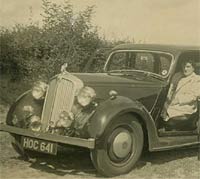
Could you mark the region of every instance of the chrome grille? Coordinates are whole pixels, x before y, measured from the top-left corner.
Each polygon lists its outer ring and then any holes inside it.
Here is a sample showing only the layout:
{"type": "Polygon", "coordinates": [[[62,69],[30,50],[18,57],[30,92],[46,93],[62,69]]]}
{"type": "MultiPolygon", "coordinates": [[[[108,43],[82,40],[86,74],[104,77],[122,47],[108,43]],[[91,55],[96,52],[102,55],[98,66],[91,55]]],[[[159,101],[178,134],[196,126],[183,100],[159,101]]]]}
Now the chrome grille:
{"type": "Polygon", "coordinates": [[[67,111],[67,112],[71,111],[72,106],[73,104],[75,92],[75,88],[73,82],[67,79],[63,78],[55,78],[50,82],[44,105],[42,117],[42,128],[44,132],[48,127],[51,121],[54,125],[56,123],[59,118],[60,113],[63,111],[67,111]]]}
{"type": "Polygon", "coordinates": [[[59,116],[62,111],[66,111],[67,112],[71,111],[72,103],[73,105],[73,100],[72,100],[74,95],[73,92],[73,83],[71,81],[65,80],[61,80],[63,81],[59,81],[57,86],[56,97],[54,101],[54,106],[52,110],[51,121],[57,121],[59,118],[59,116]]]}

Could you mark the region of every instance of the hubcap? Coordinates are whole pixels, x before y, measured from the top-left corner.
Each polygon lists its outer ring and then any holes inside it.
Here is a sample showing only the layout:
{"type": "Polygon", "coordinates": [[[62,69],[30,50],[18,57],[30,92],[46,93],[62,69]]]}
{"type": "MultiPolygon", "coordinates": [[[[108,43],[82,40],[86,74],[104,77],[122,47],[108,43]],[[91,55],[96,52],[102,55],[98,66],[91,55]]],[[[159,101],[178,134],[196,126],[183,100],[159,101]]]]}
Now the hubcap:
{"type": "Polygon", "coordinates": [[[116,136],[113,141],[113,151],[115,155],[119,158],[124,158],[130,153],[132,146],[132,139],[130,134],[129,131],[125,130],[123,131],[116,135],[116,136]]]}

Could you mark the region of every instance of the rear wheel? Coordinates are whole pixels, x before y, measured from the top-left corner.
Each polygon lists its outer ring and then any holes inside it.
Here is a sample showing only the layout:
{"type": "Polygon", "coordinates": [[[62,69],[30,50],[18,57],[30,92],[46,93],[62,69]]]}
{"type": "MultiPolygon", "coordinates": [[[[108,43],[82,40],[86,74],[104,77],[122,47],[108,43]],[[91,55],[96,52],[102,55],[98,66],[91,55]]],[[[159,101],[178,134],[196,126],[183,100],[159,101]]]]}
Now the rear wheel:
{"type": "Polygon", "coordinates": [[[143,147],[143,142],[144,140],[142,127],[141,126],[137,119],[130,115],[123,115],[114,120],[114,121],[110,127],[106,129],[105,133],[101,139],[100,137],[100,145],[97,145],[94,150],[91,150],[91,158],[94,165],[100,174],[111,177],[129,172],[133,168],[135,164],[138,160],[141,154],[143,147]]]}

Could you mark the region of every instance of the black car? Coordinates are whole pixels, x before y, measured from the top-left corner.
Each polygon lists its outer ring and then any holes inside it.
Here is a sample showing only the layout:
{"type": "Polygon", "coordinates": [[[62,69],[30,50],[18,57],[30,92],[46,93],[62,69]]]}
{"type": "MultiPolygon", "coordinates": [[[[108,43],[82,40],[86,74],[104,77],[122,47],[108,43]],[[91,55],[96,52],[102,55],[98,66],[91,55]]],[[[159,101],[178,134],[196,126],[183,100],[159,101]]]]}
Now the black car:
{"type": "Polygon", "coordinates": [[[63,66],[61,73],[51,78],[48,84],[41,82],[31,89],[20,96],[10,108],[7,117],[6,124],[0,124],[0,130],[8,132],[16,139],[13,145],[18,152],[24,156],[30,156],[30,151],[41,152],[56,155],[57,151],[57,145],[61,145],[67,147],[68,145],[89,148],[90,150],[92,162],[100,174],[107,176],[113,176],[128,173],[139,159],[144,147],[147,146],[149,151],[159,151],[200,144],[198,140],[198,130],[199,111],[195,112],[192,117],[196,122],[193,128],[187,128],[183,130],[163,130],[163,120],[162,113],[167,96],[171,80],[173,75],[180,70],[180,63],[186,58],[191,58],[196,65],[195,73],[200,75],[200,47],[164,45],[132,44],[124,44],[113,48],[106,62],[102,73],[77,73],[71,74],[66,71],[66,66],[63,66]]]}

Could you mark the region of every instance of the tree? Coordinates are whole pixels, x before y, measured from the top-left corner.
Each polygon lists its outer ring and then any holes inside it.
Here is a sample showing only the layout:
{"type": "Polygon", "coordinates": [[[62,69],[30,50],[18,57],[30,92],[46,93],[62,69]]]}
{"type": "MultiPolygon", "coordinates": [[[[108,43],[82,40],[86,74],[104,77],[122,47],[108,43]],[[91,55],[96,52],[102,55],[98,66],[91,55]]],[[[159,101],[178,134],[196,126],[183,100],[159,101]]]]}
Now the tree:
{"type": "Polygon", "coordinates": [[[62,64],[68,62],[70,71],[81,71],[90,58],[103,44],[103,40],[98,36],[97,27],[92,25],[91,20],[94,11],[94,7],[87,7],[85,10],[75,13],[71,4],[66,0],[61,6],[48,0],[43,0],[43,11],[42,15],[43,19],[43,23],[42,28],[32,22],[27,25],[16,24],[12,29],[1,28],[0,35],[1,44],[0,65],[1,73],[11,73],[14,78],[20,77],[31,78],[38,78],[41,76],[45,76],[48,78],[57,73],[58,73],[62,64]]]}

